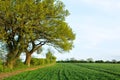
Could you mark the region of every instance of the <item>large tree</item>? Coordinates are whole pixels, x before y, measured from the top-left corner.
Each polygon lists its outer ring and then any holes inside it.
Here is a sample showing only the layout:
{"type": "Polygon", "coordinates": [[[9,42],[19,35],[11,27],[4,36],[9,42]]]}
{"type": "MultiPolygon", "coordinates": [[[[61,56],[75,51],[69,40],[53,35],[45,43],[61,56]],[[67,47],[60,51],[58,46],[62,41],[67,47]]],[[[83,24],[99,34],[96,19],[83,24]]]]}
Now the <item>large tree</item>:
{"type": "Polygon", "coordinates": [[[7,59],[7,63],[8,67],[13,68],[13,65],[14,63],[19,57],[22,52],[26,52],[26,59],[25,63],[29,66],[30,65],[31,55],[35,51],[42,47],[42,46],[46,44],[47,45],[52,46],[58,50],[63,51],[68,51],[72,49],[73,45],[73,40],[75,39],[75,35],[72,30],[69,26],[65,21],[65,17],[69,15],[69,14],[68,10],[66,10],[64,5],[61,1],[57,0],[0,0],[0,28],[1,26],[0,33],[0,40],[5,42],[7,46],[8,50],[7,59]]]}
{"type": "Polygon", "coordinates": [[[43,11],[44,15],[42,16],[43,18],[44,19],[40,20],[40,30],[35,34],[39,33],[39,37],[36,37],[39,39],[36,39],[36,40],[38,44],[34,44],[37,43],[33,40],[32,39],[31,46],[32,44],[31,50],[26,52],[26,58],[25,62],[29,67],[30,65],[30,63],[31,55],[34,51],[39,49],[39,48],[45,44],[50,45],[48,46],[52,46],[56,49],[60,51],[68,51],[72,49],[73,45],[73,41],[75,38],[75,36],[73,32],[72,31],[72,30],[65,21],[65,17],[69,15],[69,14],[68,10],[66,10],[64,5],[61,1],[57,0],[43,0],[42,4],[41,4],[43,7],[43,11]]]}
{"type": "Polygon", "coordinates": [[[8,51],[6,65],[10,68],[12,69],[13,67],[13,65],[16,59],[19,58],[21,51],[22,53],[22,49],[21,44],[23,47],[23,41],[22,43],[23,36],[22,38],[23,34],[22,36],[23,32],[23,28],[24,29],[22,25],[22,20],[18,19],[23,15],[17,14],[20,13],[17,8],[18,8],[16,4],[13,0],[0,0],[0,41],[6,43],[6,46],[8,51]]]}

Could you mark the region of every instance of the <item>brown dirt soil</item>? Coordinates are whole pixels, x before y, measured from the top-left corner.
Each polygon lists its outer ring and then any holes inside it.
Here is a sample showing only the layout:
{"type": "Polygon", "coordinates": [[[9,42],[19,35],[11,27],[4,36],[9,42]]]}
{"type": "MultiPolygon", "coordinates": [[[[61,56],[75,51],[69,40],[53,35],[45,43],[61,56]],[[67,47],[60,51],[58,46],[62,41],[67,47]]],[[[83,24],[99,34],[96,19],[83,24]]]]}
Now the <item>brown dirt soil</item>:
{"type": "Polygon", "coordinates": [[[48,64],[50,65],[42,66],[32,67],[25,69],[18,70],[11,72],[4,73],[0,73],[0,80],[2,80],[7,77],[13,76],[22,72],[30,71],[35,70],[37,69],[46,67],[54,65],[55,64],[48,64]]]}

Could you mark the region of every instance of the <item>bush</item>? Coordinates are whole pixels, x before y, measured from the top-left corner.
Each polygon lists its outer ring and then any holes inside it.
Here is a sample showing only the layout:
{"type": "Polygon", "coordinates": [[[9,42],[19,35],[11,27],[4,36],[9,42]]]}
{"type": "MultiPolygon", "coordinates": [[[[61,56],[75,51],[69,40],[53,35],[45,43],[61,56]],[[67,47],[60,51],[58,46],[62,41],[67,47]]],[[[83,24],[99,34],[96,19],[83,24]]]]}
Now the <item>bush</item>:
{"type": "Polygon", "coordinates": [[[49,59],[45,59],[45,63],[48,64],[50,63],[50,60],[49,59]]]}
{"type": "Polygon", "coordinates": [[[35,66],[38,65],[42,65],[51,63],[55,63],[56,62],[56,58],[54,57],[51,58],[53,59],[49,59],[37,58],[32,58],[30,63],[32,63],[30,64],[35,66]]]}
{"type": "Polygon", "coordinates": [[[21,59],[17,59],[14,65],[14,67],[16,67],[24,65],[21,59]]]}
{"type": "Polygon", "coordinates": [[[36,58],[32,58],[30,63],[32,64],[30,65],[39,65],[39,60],[36,58]]]}
{"type": "Polygon", "coordinates": [[[3,70],[3,63],[1,59],[0,61],[0,72],[4,71],[3,70]]]}
{"type": "Polygon", "coordinates": [[[41,65],[47,64],[45,62],[45,59],[39,59],[40,66],[41,65]]]}
{"type": "Polygon", "coordinates": [[[3,65],[0,65],[0,72],[4,71],[3,70],[3,65]]]}

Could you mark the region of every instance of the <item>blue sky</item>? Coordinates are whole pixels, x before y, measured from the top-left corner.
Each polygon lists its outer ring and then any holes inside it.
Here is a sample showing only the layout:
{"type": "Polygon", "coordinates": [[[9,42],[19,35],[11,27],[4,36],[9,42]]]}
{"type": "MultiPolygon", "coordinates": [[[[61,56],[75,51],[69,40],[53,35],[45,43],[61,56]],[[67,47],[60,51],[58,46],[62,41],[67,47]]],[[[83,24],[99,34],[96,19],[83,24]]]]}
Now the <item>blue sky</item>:
{"type": "MultiPolygon", "coordinates": [[[[111,60],[113,59],[120,60],[120,0],[62,0],[64,3],[66,7],[66,9],[68,9],[71,15],[66,18],[66,22],[70,25],[76,35],[76,39],[74,42],[74,48],[69,52],[71,53],[57,53],[56,51],[52,51],[56,54],[54,54],[57,58],[57,60],[64,60],[68,58],[82,59],[92,58],[95,60],[111,60]]],[[[39,55],[35,55],[35,54],[32,56],[39,57],[45,57],[45,53],[47,52],[42,52],[44,53],[39,55]]],[[[43,50],[46,51],[48,50],[43,50]]]]}
{"type": "Polygon", "coordinates": [[[120,0],[62,0],[66,6],[66,10],[67,8],[69,10],[71,14],[70,15],[66,20],[73,30],[76,35],[76,40],[74,41],[74,45],[75,47],[69,52],[71,53],[58,54],[54,54],[57,56],[58,60],[62,59],[71,58],[73,57],[77,59],[83,59],[92,58],[95,60],[101,59],[106,60],[111,60],[113,59],[120,60],[120,0]]]}

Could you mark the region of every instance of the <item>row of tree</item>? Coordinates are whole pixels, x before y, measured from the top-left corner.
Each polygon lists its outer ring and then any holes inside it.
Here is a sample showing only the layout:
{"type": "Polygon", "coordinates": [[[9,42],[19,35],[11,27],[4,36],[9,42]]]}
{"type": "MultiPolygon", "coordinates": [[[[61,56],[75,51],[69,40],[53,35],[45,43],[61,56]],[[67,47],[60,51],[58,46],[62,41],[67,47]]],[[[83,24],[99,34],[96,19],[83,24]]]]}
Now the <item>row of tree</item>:
{"type": "Polygon", "coordinates": [[[85,59],[87,60],[81,59],[82,60],[77,60],[74,58],[69,58],[71,59],[61,60],[57,61],[57,63],[120,63],[120,61],[118,61],[114,59],[110,61],[110,60],[105,61],[103,60],[94,60],[91,58],[85,59]]]}
{"type": "MultiPolygon", "coordinates": [[[[33,66],[38,66],[48,64],[46,65],[56,63],[56,58],[50,50],[46,53],[46,58],[38,58],[32,57],[31,60],[30,64],[33,66]]],[[[17,59],[14,65],[14,67],[19,68],[17,69],[21,68],[19,69],[27,67],[26,64],[25,66],[22,60],[22,59],[18,59],[18,61],[17,59]]],[[[0,72],[12,71],[11,70],[11,69],[5,67],[3,62],[0,58],[0,72]]]]}
{"type": "Polygon", "coordinates": [[[25,52],[26,56],[25,64],[29,66],[30,66],[31,56],[34,52],[40,49],[44,45],[52,46],[53,47],[59,51],[68,51],[72,49],[73,47],[73,40],[75,39],[75,35],[72,30],[69,26],[65,21],[66,16],[70,15],[67,9],[65,9],[65,6],[62,1],[58,0],[0,0],[0,41],[5,47],[6,56],[5,63],[8,68],[13,69],[13,66],[15,63],[20,57],[21,53],[25,52]]]}

